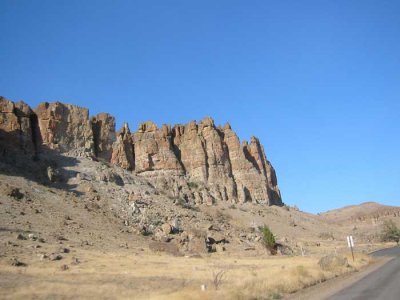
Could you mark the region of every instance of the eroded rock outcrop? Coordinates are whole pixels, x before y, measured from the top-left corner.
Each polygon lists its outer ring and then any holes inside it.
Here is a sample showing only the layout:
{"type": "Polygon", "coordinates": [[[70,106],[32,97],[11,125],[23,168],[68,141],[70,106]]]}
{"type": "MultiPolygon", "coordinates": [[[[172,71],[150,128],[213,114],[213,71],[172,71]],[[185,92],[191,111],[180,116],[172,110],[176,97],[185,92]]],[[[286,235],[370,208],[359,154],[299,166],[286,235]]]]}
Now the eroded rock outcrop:
{"type": "Polygon", "coordinates": [[[91,122],[93,134],[94,150],[96,157],[101,158],[107,161],[111,161],[112,154],[113,150],[113,145],[116,140],[115,119],[114,117],[107,113],[100,113],[93,117],[92,116],[91,122]]]}
{"type": "Polygon", "coordinates": [[[263,147],[257,138],[252,137],[249,142],[241,142],[228,123],[223,128],[215,126],[214,121],[208,117],[198,123],[193,121],[185,125],[163,125],[160,129],[152,122],[141,123],[136,132],[131,133],[126,123],[118,133],[115,132],[115,118],[105,112],[89,119],[89,109],[59,102],[51,103],[41,103],[34,111],[23,102],[15,103],[0,97],[0,149],[4,155],[14,150],[35,156],[39,149],[49,149],[75,156],[94,156],[148,178],[157,189],[176,199],[178,203],[205,204],[211,205],[216,201],[228,201],[234,203],[252,202],[257,203],[282,205],[280,193],[274,168],[267,159],[263,147]]]}
{"type": "Polygon", "coordinates": [[[128,170],[132,170],[135,168],[134,153],[134,148],[133,141],[128,124],[126,122],[121,129],[117,134],[117,138],[116,142],[112,145],[112,152],[111,163],[119,166],[123,168],[128,170]]]}
{"type": "Polygon", "coordinates": [[[219,200],[236,202],[237,196],[236,184],[232,175],[232,172],[227,145],[223,141],[223,135],[221,131],[215,127],[214,122],[211,118],[206,118],[197,125],[194,121],[184,126],[180,125],[174,126],[174,145],[190,181],[196,183],[205,183],[209,189],[211,196],[219,200]]]}
{"type": "Polygon", "coordinates": [[[35,110],[37,116],[42,142],[48,148],[62,152],[77,151],[90,154],[94,153],[94,147],[92,127],[89,118],[89,113],[88,109],[68,104],[64,104],[59,102],[51,103],[45,102],[40,104],[35,110]]]}
{"type": "MultiPolygon", "coordinates": [[[[253,137],[249,144],[246,142],[240,143],[240,141],[236,134],[234,133],[229,124],[224,126],[224,140],[229,150],[229,155],[232,166],[232,173],[237,185],[238,195],[238,202],[245,202],[249,201],[254,202],[272,204],[281,204],[281,201],[276,199],[270,195],[269,190],[279,190],[276,183],[268,180],[268,172],[272,173],[261,145],[257,139],[253,137]]],[[[271,179],[273,177],[271,173],[271,179]]]]}
{"type": "Polygon", "coordinates": [[[134,149],[135,155],[135,171],[138,173],[143,173],[149,176],[177,176],[184,175],[182,167],[176,155],[175,156],[172,140],[172,134],[170,126],[164,125],[158,129],[156,125],[152,122],[147,122],[139,125],[138,131],[133,134],[134,149]]]}
{"type": "Polygon", "coordinates": [[[32,156],[36,156],[37,149],[36,144],[36,129],[37,127],[36,116],[30,107],[22,101],[15,103],[3,97],[0,97],[0,154],[5,157],[12,154],[22,154],[32,156]]]}

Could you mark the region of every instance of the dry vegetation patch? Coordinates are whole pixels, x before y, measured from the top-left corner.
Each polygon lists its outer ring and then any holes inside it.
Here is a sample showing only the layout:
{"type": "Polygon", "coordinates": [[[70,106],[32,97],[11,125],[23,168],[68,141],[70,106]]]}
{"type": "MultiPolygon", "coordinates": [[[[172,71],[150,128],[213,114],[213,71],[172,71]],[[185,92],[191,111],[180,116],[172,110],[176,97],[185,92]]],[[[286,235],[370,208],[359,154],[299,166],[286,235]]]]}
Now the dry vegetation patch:
{"type": "Polygon", "coordinates": [[[86,250],[79,250],[75,255],[79,256],[80,263],[75,265],[66,260],[52,262],[26,258],[29,267],[19,268],[10,265],[0,259],[0,298],[25,299],[55,297],[61,297],[65,299],[81,298],[156,299],[214,299],[222,297],[222,299],[278,299],[283,296],[347,272],[356,270],[368,264],[371,260],[368,256],[357,254],[356,261],[352,262],[351,257],[347,257],[348,265],[332,270],[323,270],[318,263],[319,257],[291,257],[262,255],[258,257],[226,256],[215,254],[202,257],[175,257],[164,254],[154,254],[144,249],[132,249],[118,252],[105,252],[86,250]],[[68,268],[62,267],[67,264],[68,268]]]}

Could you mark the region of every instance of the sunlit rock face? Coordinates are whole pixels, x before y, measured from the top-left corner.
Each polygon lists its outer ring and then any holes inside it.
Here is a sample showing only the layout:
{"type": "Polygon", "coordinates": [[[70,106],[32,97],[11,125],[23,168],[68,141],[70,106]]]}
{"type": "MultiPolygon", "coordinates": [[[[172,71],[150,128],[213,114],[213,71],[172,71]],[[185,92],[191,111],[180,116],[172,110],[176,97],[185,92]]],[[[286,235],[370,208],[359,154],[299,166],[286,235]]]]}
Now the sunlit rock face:
{"type": "Polygon", "coordinates": [[[76,151],[79,150],[85,153],[93,153],[94,151],[93,133],[91,124],[89,118],[89,113],[88,109],[74,105],[57,102],[51,103],[45,102],[40,104],[35,110],[37,116],[42,144],[50,149],[62,152],[76,151]]]}
{"type": "Polygon", "coordinates": [[[0,97],[0,149],[3,157],[15,152],[36,157],[43,148],[70,155],[88,156],[106,161],[146,177],[162,192],[182,201],[211,205],[219,201],[228,201],[232,203],[250,202],[271,205],[283,205],[274,168],[267,159],[263,148],[257,137],[252,137],[249,142],[241,142],[229,124],[219,127],[215,125],[213,119],[206,117],[199,123],[192,121],[185,125],[164,125],[159,128],[151,121],[140,124],[136,132],[132,133],[126,123],[117,133],[115,129],[115,118],[107,113],[100,113],[90,119],[88,109],[73,105],[56,102],[52,103],[42,102],[34,111],[24,102],[15,103],[0,97]]]}

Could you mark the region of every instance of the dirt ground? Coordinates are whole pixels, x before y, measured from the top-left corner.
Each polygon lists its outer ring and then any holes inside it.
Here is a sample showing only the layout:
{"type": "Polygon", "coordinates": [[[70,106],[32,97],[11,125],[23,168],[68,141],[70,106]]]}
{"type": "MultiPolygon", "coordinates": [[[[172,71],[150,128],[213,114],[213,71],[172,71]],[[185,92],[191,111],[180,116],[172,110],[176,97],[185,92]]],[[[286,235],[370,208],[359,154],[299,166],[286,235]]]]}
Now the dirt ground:
{"type": "Polygon", "coordinates": [[[374,209],[365,216],[359,216],[353,220],[347,210],[340,211],[340,222],[333,218],[305,213],[291,207],[271,207],[250,203],[240,204],[220,203],[210,206],[183,207],[164,195],[143,179],[127,172],[85,159],[80,159],[72,166],[64,166],[64,182],[47,182],[34,170],[29,172],[0,163],[0,299],[225,299],[277,299],[287,297],[298,290],[326,281],[331,278],[360,270],[374,262],[364,254],[384,246],[375,239],[383,219],[391,216],[386,208],[377,216],[374,209]],[[201,232],[224,240],[222,252],[206,252],[203,244],[198,251],[184,250],[172,251],[150,246],[156,242],[165,246],[181,239],[185,232],[201,232]],[[263,246],[258,229],[262,225],[269,225],[278,243],[286,250],[272,257],[263,246]],[[336,269],[323,270],[318,263],[321,257],[334,254],[347,257],[348,263],[336,269]],[[164,224],[170,224],[176,217],[180,220],[180,232],[157,235],[164,224]],[[353,263],[344,238],[349,234],[354,235],[356,242],[356,259],[353,263]],[[153,232],[141,232],[135,220],[143,220],[153,232]],[[134,211],[128,197],[134,194],[136,198],[134,211]],[[119,177],[124,183],[111,181],[119,177]]]}

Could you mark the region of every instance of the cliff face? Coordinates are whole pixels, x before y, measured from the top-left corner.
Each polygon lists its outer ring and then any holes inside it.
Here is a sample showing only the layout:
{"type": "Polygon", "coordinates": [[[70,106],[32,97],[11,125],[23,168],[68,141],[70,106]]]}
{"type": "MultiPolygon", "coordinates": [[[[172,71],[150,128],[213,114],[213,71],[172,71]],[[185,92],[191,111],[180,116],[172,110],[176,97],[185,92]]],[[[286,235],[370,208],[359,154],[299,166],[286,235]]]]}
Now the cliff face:
{"type": "Polygon", "coordinates": [[[35,157],[37,153],[37,147],[36,143],[38,136],[36,135],[37,121],[36,116],[29,106],[22,101],[15,103],[4,98],[5,97],[0,97],[0,153],[1,157],[6,157],[13,153],[23,154],[35,157]]]}
{"type": "Polygon", "coordinates": [[[24,102],[15,103],[0,97],[0,148],[3,157],[13,152],[36,156],[45,148],[78,156],[94,156],[146,177],[158,188],[172,197],[180,198],[188,202],[212,204],[216,201],[229,201],[233,203],[253,202],[271,205],[283,205],[274,169],[267,159],[263,148],[258,139],[252,136],[250,143],[241,142],[228,123],[222,128],[216,126],[211,118],[206,118],[197,124],[195,121],[182,125],[169,126],[164,124],[160,129],[152,122],[141,123],[136,132],[131,133],[128,124],[124,124],[123,128],[116,133],[114,117],[103,113],[89,119],[89,110],[74,105],[59,103],[42,103],[33,111],[24,102]]]}

